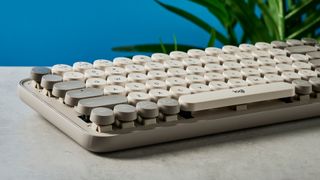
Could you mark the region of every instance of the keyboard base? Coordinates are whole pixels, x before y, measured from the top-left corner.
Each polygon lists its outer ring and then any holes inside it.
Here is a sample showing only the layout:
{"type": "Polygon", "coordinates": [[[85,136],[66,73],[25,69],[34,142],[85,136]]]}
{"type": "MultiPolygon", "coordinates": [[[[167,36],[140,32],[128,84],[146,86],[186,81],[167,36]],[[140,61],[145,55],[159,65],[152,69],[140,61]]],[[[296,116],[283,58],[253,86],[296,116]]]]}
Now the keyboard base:
{"type": "Polygon", "coordinates": [[[178,121],[172,122],[160,122],[159,124],[147,126],[140,125],[132,129],[127,129],[112,131],[109,133],[99,133],[93,130],[90,123],[86,123],[77,116],[72,108],[68,107],[60,102],[56,99],[48,97],[38,91],[33,87],[30,79],[26,79],[19,82],[18,93],[22,100],[67,135],[83,147],[90,151],[97,152],[107,152],[136,147],[189,138],[247,128],[290,121],[320,116],[320,97],[316,98],[312,98],[308,101],[295,101],[288,103],[282,101],[272,102],[262,102],[248,105],[247,110],[221,109],[211,110],[193,113],[191,118],[186,119],[180,116],[178,121]]]}

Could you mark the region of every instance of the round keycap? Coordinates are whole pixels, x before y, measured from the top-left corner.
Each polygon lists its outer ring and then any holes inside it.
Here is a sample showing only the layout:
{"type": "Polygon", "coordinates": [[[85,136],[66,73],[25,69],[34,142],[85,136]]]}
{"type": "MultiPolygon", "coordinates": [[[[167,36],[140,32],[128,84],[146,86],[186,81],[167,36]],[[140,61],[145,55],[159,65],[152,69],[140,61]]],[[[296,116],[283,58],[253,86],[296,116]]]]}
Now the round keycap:
{"type": "Polygon", "coordinates": [[[228,54],[234,54],[241,51],[238,47],[230,45],[225,45],[224,47],[223,45],[222,51],[228,54]]]}
{"type": "Polygon", "coordinates": [[[157,71],[149,71],[147,75],[148,79],[163,80],[165,80],[167,77],[167,73],[166,73],[163,71],[155,70],[157,71]]]}
{"type": "Polygon", "coordinates": [[[214,64],[220,64],[220,61],[218,57],[212,56],[202,56],[201,58],[200,56],[200,61],[201,61],[203,65],[211,63],[214,64]]]}
{"type": "Polygon", "coordinates": [[[184,52],[180,51],[171,51],[173,52],[169,52],[171,53],[169,54],[172,59],[181,60],[185,58],[188,58],[188,54],[184,52]]]}
{"type": "Polygon", "coordinates": [[[197,93],[210,91],[209,85],[208,87],[207,85],[200,83],[192,83],[194,84],[190,84],[189,89],[190,89],[192,93],[197,93]]]}
{"type": "Polygon", "coordinates": [[[292,59],[286,56],[274,56],[274,61],[275,59],[276,63],[281,64],[292,64],[292,59]]]}
{"type": "Polygon", "coordinates": [[[125,122],[133,121],[137,119],[137,112],[135,107],[131,105],[125,104],[119,104],[114,107],[114,113],[117,120],[122,121],[127,121],[125,122]]]}
{"type": "Polygon", "coordinates": [[[107,81],[105,79],[99,78],[90,78],[86,80],[86,87],[88,88],[90,87],[95,88],[99,88],[103,89],[107,84],[107,81]]]}
{"type": "Polygon", "coordinates": [[[71,66],[64,64],[57,64],[53,66],[52,69],[51,68],[53,74],[58,74],[56,75],[64,76],[62,75],[66,72],[72,71],[73,70],[71,66]]]}
{"type": "Polygon", "coordinates": [[[158,116],[159,114],[159,109],[157,104],[153,102],[149,101],[141,101],[136,104],[136,107],[138,114],[139,115],[144,118],[154,118],[158,116]]]}
{"type": "Polygon", "coordinates": [[[283,49],[288,46],[286,42],[280,41],[272,41],[271,43],[272,47],[277,48],[283,49]]]}
{"type": "Polygon", "coordinates": [[[206,71],[203,67],[199,66],[189,66],[186,68],[186,72],[189,74],[203,75],[206,71]]]}
{"type": "Polygon", "coordinates": [[[128,101],[131,104],[135,104],[140,101],[150,101],[150,95],[144,92],[131,92],[127,95],[128,101]]]}
{"type": "Polygon", "coordinates": [[[302,38],[301,41],[306,45],[312,45],[312,46],[318,43],[319,42],[315,39],[311,38],[304,37],[306,38],[302,38]]]}
{"type": "Polygon", "coordinates": [[[183,87],[187,86],[187,83],[184,79],[176,77],[169,77],[171,78],[167,78],[166,81],[167,86],[171,87],[174,86],[185,86],[183,87]]]}
{"type": "Polygon", "coordinates": [[[84,74],[83,74],[79,72],[75,72],[71,71],[69,72],[65,72],[63,75],[63,81],[84,81],[85,79],[84,74]]]}
{"type": "Polygon", "coordinates": [[[88,69],[92,69],[93,67],[94,66],[90,63],[86,62],[77,62],[73,64],[73,70],[79,72],[84,73],[84,71],[88,69]]]}
{"type": "Polygon", "coordinates": [[[165,82],[160,80],[148,80],[147,82],[146,80],[146,85],[145,83],[147,91],[151,90],[152,89],[167,89],[167,86],[165,82]]]}
{"type": "Polygon", "coordinates": [[[254,45],[250,44],[240,44],[239,47],[240,50],[247,52],[249,52],[257,50],[257,49],[254,45]]]}
{"type": "Polygon", "coordinates": [[[62,82],[62,80],[63,80],[61,76],[52,74],[49,74],[42,76],[41,83],[41,87],[46,88],[44,89],[50,90],[52,89],[55,83],[62,82]]]}
{"type": "Polygon", "coordinates": [[[118,57],[113,59],[113,64],[116,66],[125,68],[124,67],[129,64],[133,64],[133,62],[130,58],[122,57],[118,57]]]}
{"type": "Polygon", "coordinates": [[[310,70],[305,69],[301,70],[297,73],[303,78],[301,79],[308,80],[312,77],[317,77],[317,73],[316,72],[311,70],[310,70]]]}
{"type": "Polygon", "coordinates": [[[112,85],[117,85],[124,86],[127,81],[127,78],[125,76],[117,75],[112,75],[108,77],[107,80],[107,84],[112,85]]]}
{"type": "Polygon", "coordinates": [[[170,56],[166,54],[162,53],[154,53],[154,55],[153,53],[151,57],[152,61],[158,62],[162,62],[161,63],[167,60],[170,60],[170,56]]]}
{"type": "Polygon", "coordinates": [[[203,50],[197,49],[189,49],[187,52],[187,54],[191,57],[195,58],[199,58],[206,55],[206,54],[203,50]]]}
{"type": "Polygon", "coordinates": [[[307,95],[311,93],[312,91],[312,84],[307,81],[303,80],[294,80],[293,79],[292,84],[295,85],[295,92],[298,94],[307,95]]]}
{"type": "Polygon", "coordinates": [[[51,70],[49,68],[45,67],[33,67],[31,70],[31,79],[37,82],[38,83],[40,83],[43,76],[47,74],[50,74],[51,72],[51,70]]]}
{"type": "Polygon", "coordinates": [[[320,92],[320,78],[316,77],[313,77],[309,79],[309,81],[312,85],[313,90],[316,92],[320,92]]]}
{"type": "Polygon", "coordinates": [[[220,49],[215,47],[209,47],[205,49],[205,53],[210,56],[218,56],[218,55],[223,53],[224,52],[220,49]]]}
{"type": "Polygon", "coordinates": [[[85,70],[84,74],[85,78],[100,78],[105,79],[106,77],[105,72],[103,70],[97,69],[87,69],[89,70],[85,70]]]}
{"type": "Polygon", "coordinates": [[[249,86],[254,85],[262,84],[266,84],[267,82],[266,80],[258,76],[251,76],[247,78],[246,81],[247,82],[249,86]]]}
{"type": "Polygon", "coordinates": [[[200,61],[198,60],[200,59],[192,58],[186,58],[182,60],[183,63],[185,68],[188,66],[202,66],[202,62],[200,61]]]}
{"type": "Polygon", "coordinates": [[[210,72],[211,73],[207,73],[204,75],[204,79],[205,77],[206,82],[217,81],[225,81],[225,77],[221,74],[220,73],[210,72]]]}
{"type": "Polygon", "coordinates": [[[269,43],[263,42],[257,42],[256,44],[255,42],[255,47],[256,47],[260,50],[267,50],[272,48],[272,47],[269,43]]]}
{"type": "Polygon", "coordinates": [[[104,95],[126,95],[126,91],[124,87],[116,85],[107,85],[109,86],[105,86],[104,89],[104,95]]]}
{"type": "Polygon", "coordinates": [[[229,79],[227,84],[228,84],[230,88],[243,87],[248,86],[248,82],[245,81],[241,79],[229,79]]]}
{"type": "Polygon", "coordinates": [[[237,62],[238,58],[236,56],[229,54],[219,54],[218,57],[220,61],[220,62],[224,63],[222,62],[228,62],[229,61],[233,62],[237,62]]]}
{"type": "Polygon", "coordinates": [[[287,39],[286,42],[289,46],[298,46],[303,45],[302,41],[294,39],[287,39]]]}
{"type": "Polygon", "coordinates": [[[141,73],[130,73],[127,78],[129,82],[134,82],[145,83],[148,79],[148,78],[145,74],[141,73]]]}
{"type": "Polygon", "coordinates": [[[102,70],[105,70],[106,67],[111,67],[113,65],[112,61],[103,59],[98,59],[94,61],[93,66],[94,68],[102,70]]]}
{"type": "Polygon", "coordinates": [[[107,76],[114,75],[121,75],[125,76],[126,74],[126,72],[124,68],[114,66],[112,67],[107,67],[105,68],[105,72],[107,76]]]}
{"type": "Polygon", "coordinates": [[[182,78],[186,76],[187,74],[187,73],[184,69],[178,68],[169,68],[167,71],[167,75],[170,77],[182,77],[182,78]]]}
{"type": "Polygon", "coordinates": [[[279,82],[283,82],[284,80],[284,78],[278,75],[274,74],[266,74],[264,77],[264,78],[268,83],[279,82]]]}
{"type": "Polygon", "coordinates": [[[299,54],[291,54],[290,57],[295,63],[295,61],[304,62],[308,62],[309,58],[305,55],[299,54]]]}
{"type": "Polygon", "coordinates": [[[177,100],[169,98],[162,98],[158,100],[157,104],[159,108],[160,112],[162,112],[164,114],[168,115],[172,115],[176,114],[180,112],[180,106],[177,100]]]}
{"type": "Polygon", "coordinates": [[[216,64],[210,63],[208,64],[206,64],[205,67],[204,67],[207,72],[221,72],[219,73],[223,72],[224,69],[223,66],[219,65],[221,64],[216,64]]]}
{"type": "Polygon", "coordinates": [[[244,60],[254,60],[254,57],[251,53],[247,52],[238,52],[234,55],[239,59],[244,60]]]}
{"type": "Polygon", "coordinates": [[[229,85],[227,83],[220,81],[222,82],[218,81],[213,81],[209,83],[209,85],[210,89],[214,91],[218,90],[227,89],[229,88],[229,85]]]}
{"type": "Polygon", "coordinates": [[[149,91],[149,95],[152,101],[156,102],[159,100],[157,99],[164,98],[168,98],[172,95],[166,90],[162,89],[152,89],[149,91]]]}
{"type": "Polygon", "coordinates": [[[149,56],[141,55],[136,55],[132,57],[132,61],[137,64],[141,64],[142,65],[146,63],[151,61],[151,58],[149,56]]]}
{"type": "Polygon", "coordinates": [[[111,109],[102,107],[100,107],[92,109],[90,116],[90,121],[98,125],[102,126],[106,125],[110,125],[113,124],[115,120],[114,117],[113,111],[111,109]]]}
{"type": "Polygon", "coordinates": [[[158,70],[160,71],[164,71],[165,69],[164,65],[158,62],[146,62],[144,68],[147,69],[145,70],[149,72],[150,71],[158,70]]]}
{"type": "Polygon", "coordinates": [[[284,72],[281,74],[281,78],[282,76],[286,82],[292,82],[294,80],[300,80],[301,78],[302,77],[298,74],[294,72],[284,72]]]}
{"type": "Polygon", "coordinates": [[[188,85],[195,83],[207,84],[206,83],[206,82],[203,76],[197,75],[189,75],[185,76],[185,79],[188,85]]]}
{"type": "Polygon", "coordinates": [[[145,69],[144,66],[135,64],[129,64],[125,66],[125,71],[128,73],[143,73],[143,74],[145,73],[145,69]]]}
{"type": "Polygon", "coordinates": [[[171,87],[169,91],[171,94],[172,98],[177,99],[182,95],[184,95],[191,94],[191,90],[188,88],[181,86],[175,86],[171,87]]]}
{"type": "Polygon", "coordinates": [[[125,88],[127,93],[134,92],[146,92],[146,88],[144,84],[140,83],[136,83],[134,82],[132,83],[127,83],[125,84],[125,88]]]}

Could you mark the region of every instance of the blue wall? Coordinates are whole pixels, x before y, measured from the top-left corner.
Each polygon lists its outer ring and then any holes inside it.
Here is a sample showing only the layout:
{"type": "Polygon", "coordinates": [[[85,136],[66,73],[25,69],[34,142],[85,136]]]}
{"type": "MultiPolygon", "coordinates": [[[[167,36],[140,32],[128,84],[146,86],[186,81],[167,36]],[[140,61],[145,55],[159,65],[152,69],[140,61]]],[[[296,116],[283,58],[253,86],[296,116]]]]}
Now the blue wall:
{"type": "MultiPolygon", "coordinates": [[[[178,43],[201,46],[205,47],[208,40],[208,34],[194,25],[180,17],[167,11],[152,0],[115,0],[111,1],[103,0],[96,0],[92,1],[84,0],[57,0],[53,1],[37,0],[8,0],[10,1],[0,1],[0,65],[28,65],[32,66],[39,65],[52,65],[58,63],[64,63],[71,64],[75,61],[82,60],[91,61],[95,59],[102,58],[111,59],[117,56],[126,56],[131,54],[120,52],[114,52],[110,49],[116,46],[146,43],[158,43],[160,37],[166,42],[172,42],[173,35],[177,35],[178,43]]],[[[190,2],[184,1],[170,1],[171,4],[188,9],[204,18],[208,21],[216,23],[216,26],[222,28],[215,18],[211,17],[205,9],[190,2]]]]}

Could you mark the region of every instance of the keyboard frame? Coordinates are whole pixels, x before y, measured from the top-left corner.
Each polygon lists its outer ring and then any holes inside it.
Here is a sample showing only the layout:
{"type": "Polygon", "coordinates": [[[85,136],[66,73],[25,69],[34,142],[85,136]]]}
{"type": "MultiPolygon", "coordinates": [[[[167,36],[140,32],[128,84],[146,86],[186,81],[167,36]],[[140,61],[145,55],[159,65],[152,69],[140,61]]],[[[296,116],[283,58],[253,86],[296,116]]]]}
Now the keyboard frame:
{"type": "Polygon", "coordinates": [[[63,104],[56,99],[46,96],[33,87],[33,82],[29,79],[20,80],[18,87],[18,93],[21,99],[51,123],[87,150],[94,152],[108,152],[137,147],[190,138],[229,131],[291,121],[320,116],[320,95],[307,101],[294,100],[293,102],[288,103],[279,100],[273,101],[268,101],[248,104],[248,110],[239,111],[229,108],[223,108],[198,112],[192,114],[193,118],[187,119],[180,116],[178,121],[174,122],[161,122],[156,125],[147,126],[139,125],[132,129],[125,129],[109,132],[111,133],[100,133],[95,131],[90,127],[90,123],[87,123],[78,117],[74,109],[63,104]]]}

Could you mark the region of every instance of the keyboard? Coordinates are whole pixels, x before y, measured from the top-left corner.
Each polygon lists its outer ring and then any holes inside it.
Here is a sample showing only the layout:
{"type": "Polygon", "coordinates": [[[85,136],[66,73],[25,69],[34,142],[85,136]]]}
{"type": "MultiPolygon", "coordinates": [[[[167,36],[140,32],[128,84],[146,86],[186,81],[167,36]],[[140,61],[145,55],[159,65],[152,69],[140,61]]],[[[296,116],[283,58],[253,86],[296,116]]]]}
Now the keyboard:
{"type": "Polygon", "coordinates": [[[189,138],[236,130],[320,116],[320,47],[316,39],[304,38],[300,40],[290,39],[285,41],[259,42],[254,44],[226,45],[221,48],[211,47],[203,49],[191,49],[186,52],[178,51],[173,51],[168,54],[160,53],[155,53],[150,56],[136,55],[131,58],[123,57],[117,57],[112,60],[98,59],[92,63],[83,61],[75,62],[72,66],[65,64],[58,64],[51,67],[35,67],[31,69],[30,76],[20,82],[18,88],[19,95],[22,100],[59,129],[87,150],[95,152],[107,152],[189,138]]]}

